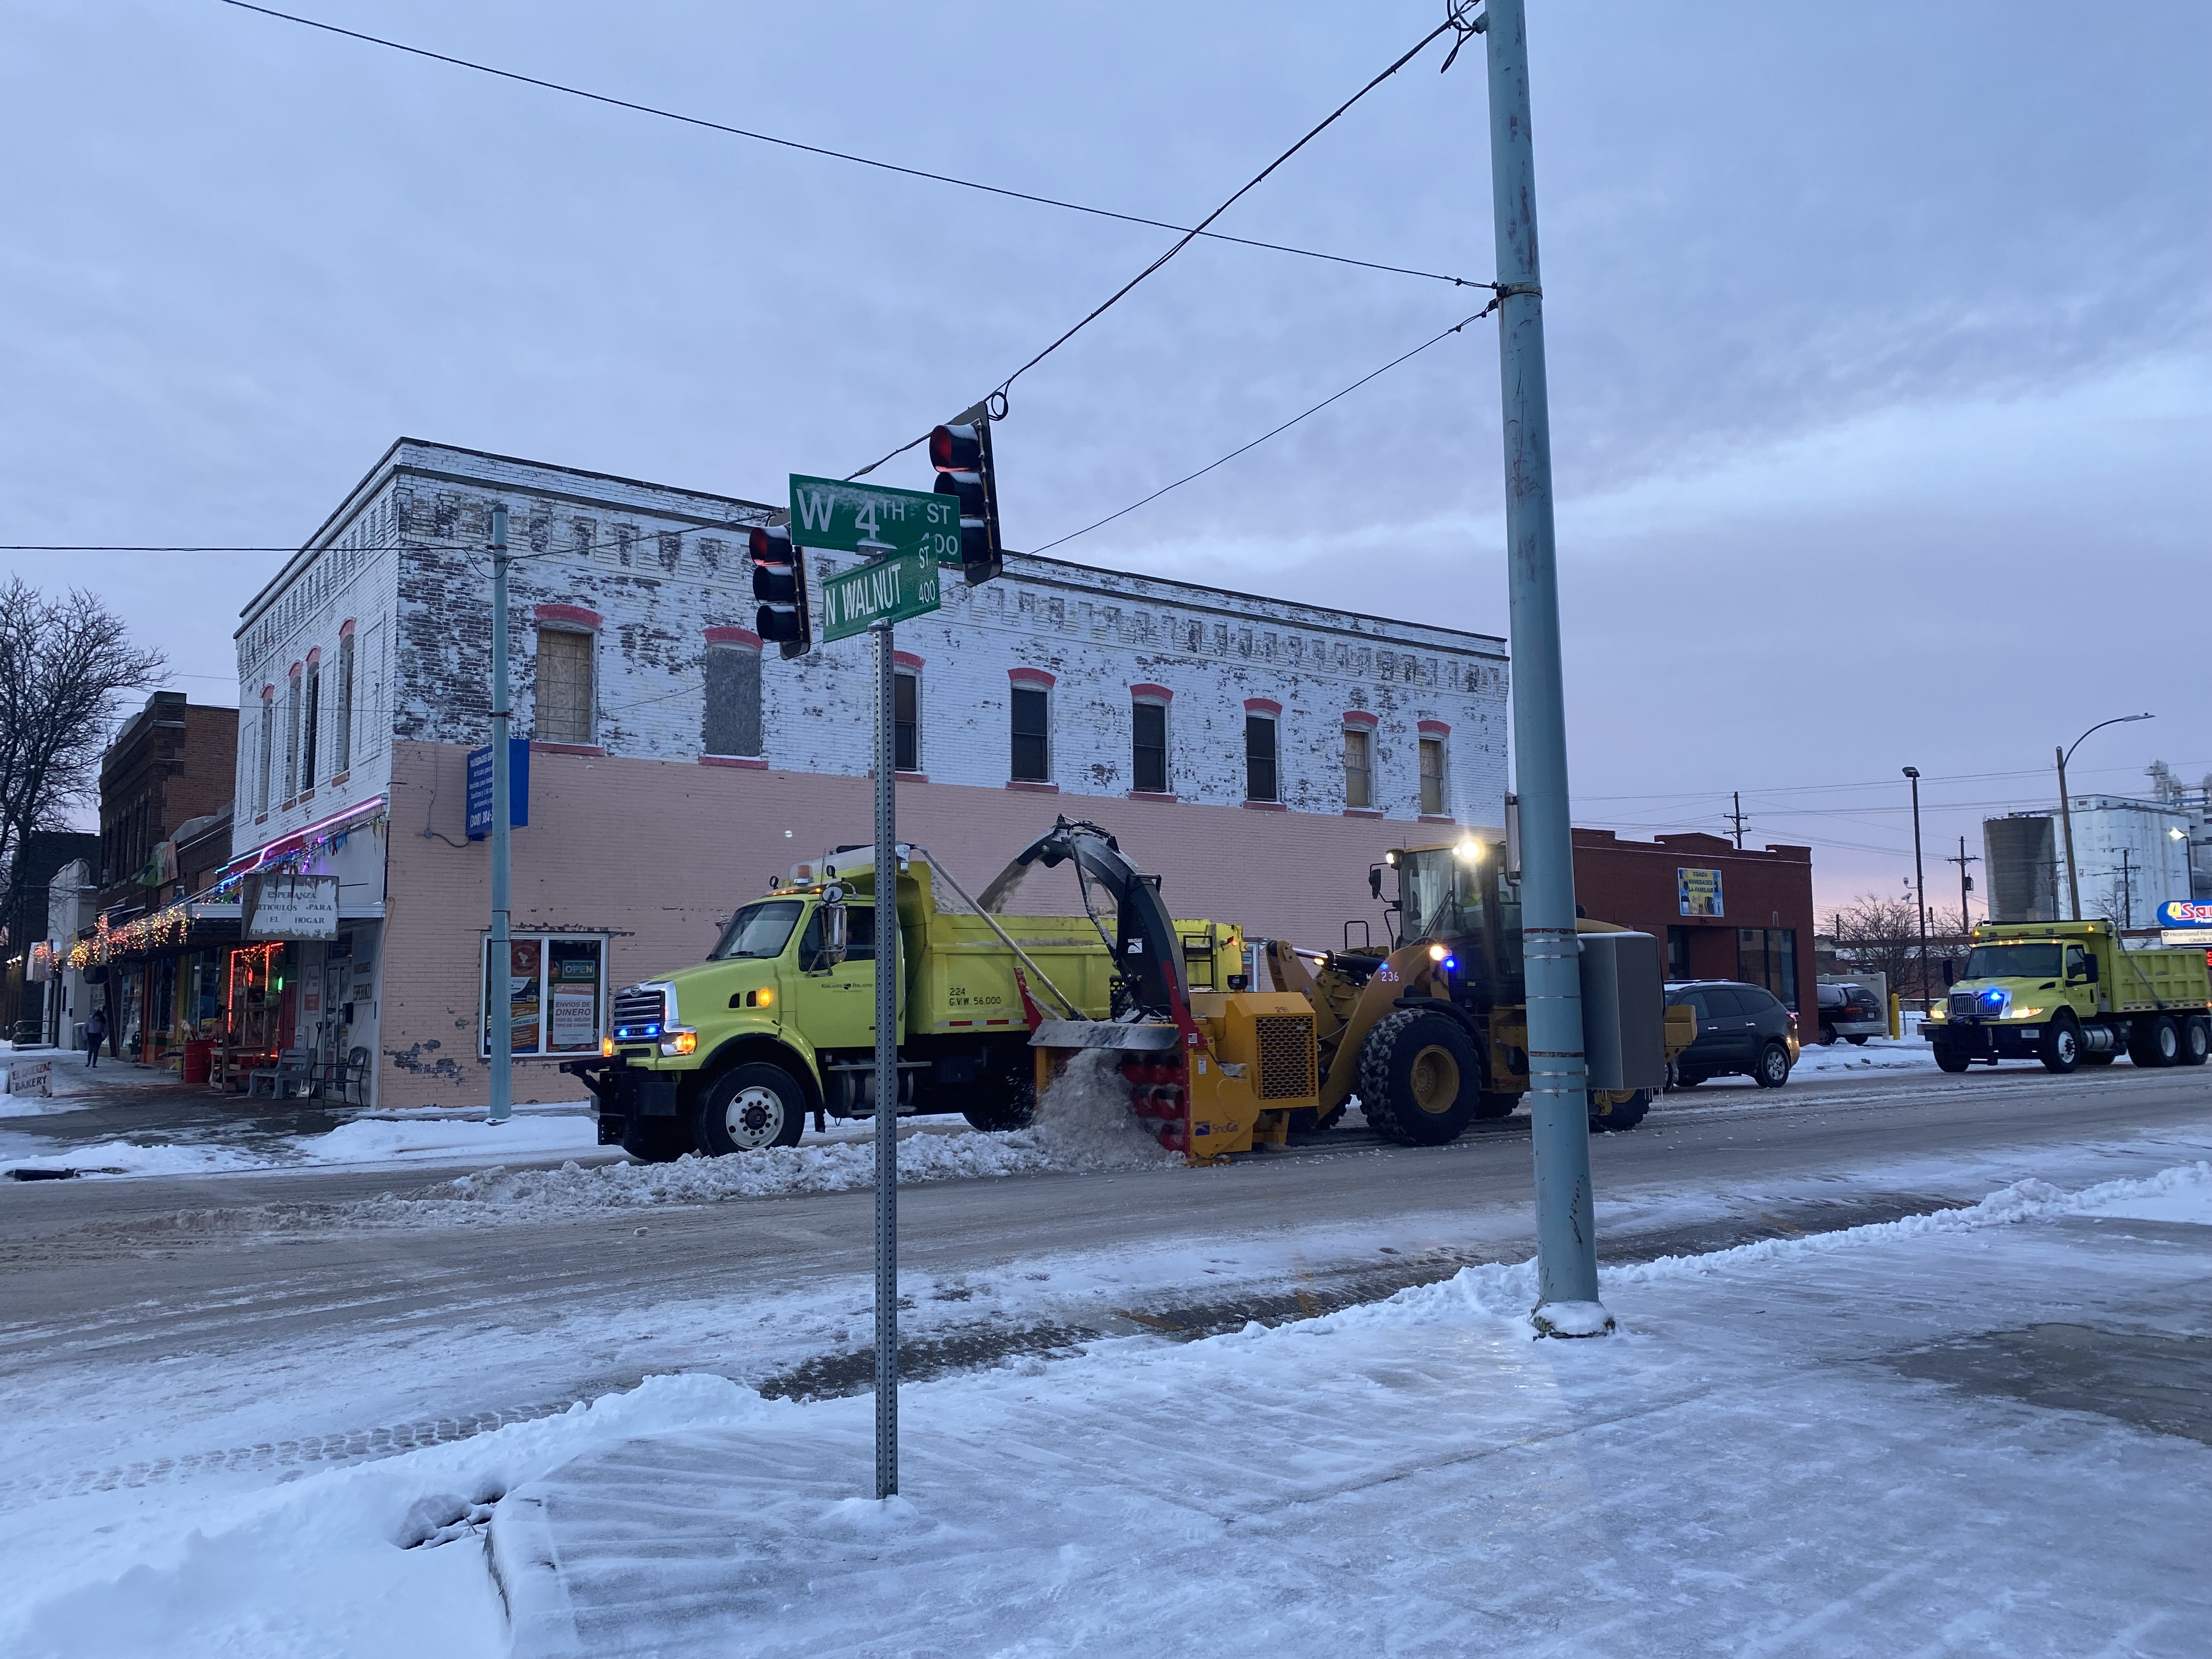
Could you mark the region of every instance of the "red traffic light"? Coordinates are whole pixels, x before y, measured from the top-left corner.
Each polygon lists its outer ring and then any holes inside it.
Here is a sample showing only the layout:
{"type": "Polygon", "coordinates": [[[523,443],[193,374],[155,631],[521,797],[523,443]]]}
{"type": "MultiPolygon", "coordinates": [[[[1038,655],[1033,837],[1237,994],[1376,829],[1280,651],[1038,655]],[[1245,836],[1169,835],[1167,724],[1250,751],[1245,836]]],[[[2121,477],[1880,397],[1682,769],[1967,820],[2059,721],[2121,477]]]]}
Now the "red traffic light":
{"type": "Polygon", "coordinates": [[[970,424],[951,424],[934,427],[927,441],[932,465],[940,472],[980,471],[983,462],[983,446],[976,426],[970,424]]]}
{"type": "Polygon", "coordinates": [[[757,526],[749,532],[749,547],[753,567],[753,594],[758,604],[755,629],[763,640],[778,644],[785,658],[804,655],[812,648],[812,633],[803,554],[792,542],[787,528],[757,526]]]}

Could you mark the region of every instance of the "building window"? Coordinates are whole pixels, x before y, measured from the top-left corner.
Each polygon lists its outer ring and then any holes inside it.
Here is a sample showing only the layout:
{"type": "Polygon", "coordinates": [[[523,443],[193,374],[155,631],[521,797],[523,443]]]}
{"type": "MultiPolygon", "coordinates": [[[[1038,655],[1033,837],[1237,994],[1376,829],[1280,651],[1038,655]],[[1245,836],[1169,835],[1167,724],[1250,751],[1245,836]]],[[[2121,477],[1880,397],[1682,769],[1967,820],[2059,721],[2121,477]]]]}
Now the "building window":
{"type": "Polygon", "coordinates": [[[511,937],[503,1000],[488,936],[482,942],[484,997],[479,1030],[479,1054],[489,1057],[491,1010],[503,1005],[512,1021],[512,1052],[518,1056],[597,1054],[605,1026],[606,939],[601,936],[524,934],[511,937]]]}
{"type": "Polygon", "coordinates": [[[541,628],[538,636],[535,732],[536,739],[550,743],[580,745],[592,744],[595,702],[593,678],[595,635],[575,630],[541,628]]]}
{"type": "Polygon", "coordinates": [[[1270,803],[1278,800],[1277,751],[1277,723],[1271,715],[1248,712],[1245,722],[1245,750],[1247,776],[1246,799],[1270,803]]]}
{"type": "Polygon", "coordinates": [[[355,635],[349,630],[340,635],[334,691],[332,742],[332,769],[334,775],[349,772],[352,760],[356,662],[355,635]]]}
{"type": "Polygon", "coordinates": [[[919,750],[919,675],[906,672],[896,672],[894,678],[894,770],[917,774],[921,769],[919,750]]]}
{"type": "MultiPolygon", "coordinates": [[[[702,734],[704,752],[716,757],[757,757],[763,752],[762,654],[758,647],[720,642],[708,645],[704,657],[705,698],[702,734]]],[[[588,635],[570,635],[566,637],[589,639],[588,635]]]]}
{"type": "Polygon", "coordinates": [[[256,776],[255,801],[257,812],[265,814],[270,806],[276,721],[273,691],[265,688],[261,703],[256,776]]]}
{"type": "Polygon", "coordinates": [[[1765,988],[1792,1010],[1798,1010],[1797,967],[1795,928],[1739,928],[1738,934],[1738,980],[1765,988]]]}
{"type": "Polygon", "coordinates": [[[1010,699],[1012,740],[1011,775],[1014,781],[1049,782],[1048,694],[1044,689],[1017,684],[1012,687],[1010,699]]]}
{"type": "Polygon", "coordinates": [[[1445,743],[1443,738],[1424,736],[1419,742],[1420,811],[1424,816],[1443,816],[1446,811],[1445,743]]]}
{"type": "Polygon", "coordinates": [[[320,696],[322,673],[319,661],[310,666],[306,678],[306,690],[301,717],[302,739],[300,787],[302,791],[312,789],[317,782],[321,702],[320,696]]]}
{"type": "Polygon", "coordinates": [[[295,668],[289,678],[286,702],[286,744],[283,797],[287,803],[297,794],[301,738],[301,680],[299,671],[295,668]]]}
{"type": "Polygon", "coordinates": [[[1692,977],[1689,962],[1689,928],[1679,926],[1668,926],[1667,936],[1667,951],[1668,955],[1667,976],[1669,981],[1685,981],[1692,977]]]}
{"type": "Polygon", "coordinates": [[[1167,706],[1157,702],[1134,702],[1133,705],[1133,775],[1134,789],[1140,793],[1170,793],[1168,759],[1167,706]]]}
{"type": "Polygon", "coordinates": [[[1372,732],[1363,727],[1347,726],[1343,732],[1343,758],[1346,806],[1352,809],[1368,809],[1373,806],[1371,763],[1372,732]]]}

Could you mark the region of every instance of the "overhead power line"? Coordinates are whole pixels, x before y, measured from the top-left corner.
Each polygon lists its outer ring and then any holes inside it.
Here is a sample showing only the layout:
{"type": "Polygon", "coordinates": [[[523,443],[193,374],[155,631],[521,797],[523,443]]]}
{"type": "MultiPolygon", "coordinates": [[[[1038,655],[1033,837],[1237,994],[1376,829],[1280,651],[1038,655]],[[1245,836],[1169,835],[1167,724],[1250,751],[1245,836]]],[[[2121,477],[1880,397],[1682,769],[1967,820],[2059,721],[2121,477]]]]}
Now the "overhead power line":
{"type": "MultiPolygon", "coordinates": [[[[1464,27],[1456,14],[1448,11],[1446,21],[1422,38],[1235,191],[1201,221],[1091,311],[1002,380],[977,407],[989,411],[994,418],[1003,416],[1012,386],[1020,376],[1050,356],[1182,252],[1215,221],[1381,84],[1391,77],[1439,37],[1464,27]]],[[[858,479],[926,441],[927,434],[901,445],[847,477],[848,481],[858,479]]],[[[1460,285],[1498,290],[1495,283],[1454,278],[1460,285]]],[[[245,0],[226,0],[226,3],[243,3],[245,0]]]]}
{"type": "Polygon", "coordinates": [[[241,0],[220,0],[235,9],[453,67],[717,133],[880,171],[1108,220],[1185,234],[1307,258],[1462,286],[1483,286],[1455,276],[1177,225],[1172,222],[947,174],[805,143],[496,66],[241,0]]]}
{"type": "Polygon", "coordinates": [[[1139,500],[1091,524],[1031,550],[1040,555],[1097,529],[1218,468],[1300,422],[1377,378],[1455,334],[1496,308],[1496,299],[1482,309],[1368,374],[1266,433],[1194,471],[1156,489],[1139,500]]]}

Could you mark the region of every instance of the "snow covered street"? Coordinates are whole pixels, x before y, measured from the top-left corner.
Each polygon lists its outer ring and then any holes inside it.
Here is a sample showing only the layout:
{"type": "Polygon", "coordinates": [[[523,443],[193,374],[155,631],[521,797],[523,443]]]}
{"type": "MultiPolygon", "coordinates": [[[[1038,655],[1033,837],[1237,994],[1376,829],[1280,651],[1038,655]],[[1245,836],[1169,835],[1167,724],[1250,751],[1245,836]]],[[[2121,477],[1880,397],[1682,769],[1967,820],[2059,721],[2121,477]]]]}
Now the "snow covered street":
{"type": "Polygon", "coordinates": [[[647,1169],[489,1172],[383,1194],[386,1165],[1,1188],[0,1246],[16,1290],[0,1333],[12,1420],[0,1534],[21,1589],[0,1611],[0,1650],[11,1656],[866,1653],[2194,1653],[2208,1609],[2197,1545],[2212,1522],[2212,1107],[2191,1074],[1868,1080],[1832,1094],[1698,1091],[1597,1147],[1604,1294],[1621,1334],[1585,1344],[1528,1340],[1525,1128],[1504,1124],[1442,1153],[1346,1146],[1200,1171],[1101,1158],[1083,1173],[1023,1173],[1013,1137],[915,1136],[1003,1146],[1006,1170],[943,1170],[910,1191],[903,1502],[862,1501],[869,1471],[865,1193],[708,1181],[631,1191],[647,1169]]]}

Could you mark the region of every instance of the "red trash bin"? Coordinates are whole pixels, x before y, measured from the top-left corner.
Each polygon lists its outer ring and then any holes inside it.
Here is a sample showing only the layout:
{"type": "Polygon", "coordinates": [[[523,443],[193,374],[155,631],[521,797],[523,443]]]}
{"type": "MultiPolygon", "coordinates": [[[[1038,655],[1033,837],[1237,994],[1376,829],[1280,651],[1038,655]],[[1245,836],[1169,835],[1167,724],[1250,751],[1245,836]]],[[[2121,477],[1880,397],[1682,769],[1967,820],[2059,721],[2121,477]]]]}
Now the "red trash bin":
{"type": "Polygon", "coordinates": [[[190,1040],[184,1046],[181,1080],[184,1085],[205,1086],[210,1081],[214,1044],[212,1040],[190,1040]]]}

